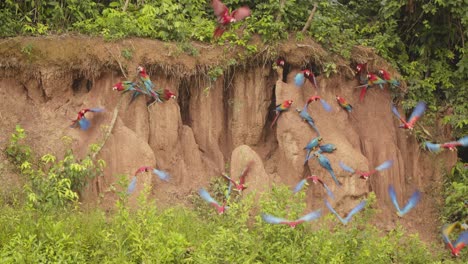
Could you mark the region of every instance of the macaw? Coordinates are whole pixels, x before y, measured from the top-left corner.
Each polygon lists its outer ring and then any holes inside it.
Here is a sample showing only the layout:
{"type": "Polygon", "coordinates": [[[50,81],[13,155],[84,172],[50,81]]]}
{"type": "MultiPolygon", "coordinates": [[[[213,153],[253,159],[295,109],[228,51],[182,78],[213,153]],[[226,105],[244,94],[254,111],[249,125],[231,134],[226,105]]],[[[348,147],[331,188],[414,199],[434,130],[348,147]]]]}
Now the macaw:
{"type": "Polygon", "coordinates": [[[334,144],[328,143],[329,144],[319,145],[319,147],[320,153],[324,153],[323,152],[327,153],[331,153],[337,149],[337,148],[334,144]]]}
{"type": "Polygon", "coordinates": [[[329,188],[319,177],[315,175],[311,175],[302,180],[296,185],[294,189],[294,193],[296,193],[300,191],[303,187],[303,186],[308,184],[308,180],[313,180],[311,181],[315,184],[319,183],[323,186],[326,191],[328,195],[331,199],[335,199],[333,194],[329,188]]]}
{"type": "Polygon", "coordinates": [[[299,114],[302,119],[306,122],[316,131],[318,136],[320,136],[320,133],[315,125],[313,118],[312,118],[308,112],[307,106],[309,105],[305,104],[302,110],[296,108],[296,110],[299,114]]]}
{"type": "Polygon", "coordinates": [[[132,97],[130,103],[134,101],[140,94],[147,94],[146,91],[141,90],[137,83],[129,81],[122,81],[124,82],[119,82],[112,87],[112,89],[120,92],[121,90],[124,93],[131,91],[133,91],[132,97]]]}
{"type": "Polygon", "coordinates": [[[449,225],[445,225],[442,230],[442,235],[444,242],[449,249],[451,250],[451,254],[456,257],[460,256],[460,252],[468,243],[468,231],[462,232],[459,236],[455,243],[453,244],[449,237],[450,233],[457,227],[461,224],[457,222],[449,225]]]}
{"type": "Polygon", "coordinates": [[[359,177],[365,180],[366,180],[370,177],[369,176],[379,171],[381,171],[390,168],[393,164],[393,160],[387,160],[375,168],[375,169],[368,172],[361,171],[355,170],[340,161],[339,163],[340,167],[344,170],[353,174],[359,175],[359,177]]]}
{"type": "Polygon", "coordinates": [[[269,214],[262,213],[262,217],[265,222],[272,224],[284,224],[288,225],[292,228],[294,228],[299,224],[317,219],[321,216],[321,211],[320,209],[316,211],[314,211],[296,220],[292,221],[277,217],[273,216],[269,214]]]}
{"type": "Polygon", "coordinates": [[[390,74],[385,70],[383,69],[379,69],[378,73],[380,77],[392,86],[395,87],[399,87],[400,83],[395,79],[391,78],[390,74]]]}
{"type": "Polygon", "coordinates": [[[295,85],[298,87],[302,87],[305,81],[305,78],[307,78],[311,83],[313,85],[318,89],[318,85],[316,79],[316,78],[313,72],[307,69],[296,74],[295,79],[295,85]]]}
{"type": "Polygon", "coordinates": [[[144,67],[138,65],[137,70],[141,81],[144,85],[146,90],[146,94],[147,94],[154,98],[156,102],[162,102],[160,98],[159,99],[159,94],[154,91],[155,86],[152,82],[144,67]]]}
{"type": "Polygon", "coordinates": [[[330,162],[328,158],[321,154],[316,152],[315,154],[314,152],[314,156],[318,157],[319,163],[319,164],[329,172],[335,182],[338,186],[341,186],[341,184],[337,179],[331,166],[330,162]]]}
{"type": "Polygon", "coordinates": [[[320,141],[322,141],[322,137],[320,136],[314,138],[303,148],[306,150],[307,150],[305,161],[305,164],[309,158],[310,154],[311,151],[315,148],[319,146],[320,141]]]}
{"type": "Polygon", "coordinates": [[[351,112],[353,107],[343,98],[337,95],[336,94],[336,99],[339,105],[345,110],[349,112],[351,112]]]}
{"type": "Polygon", "coordinates": [[[426,109],[426,103],[422,101],[420,101],[416,106],[413,111],[410,117],[407,121],[401,117],[398,111],[394,105],[392,105],[392,111],[393,113],[403,124],[398,127],[400,128],[412,130],[413,130],[414,126],[416,122],[424,113],[426,109]]]}
{"type": "Polygon", "coordinates": [[[177,96],[171,91],[167,89],[160,89],[156,91],[156,92],[161,100],[163,102],[167,101],[171,99],[177,99],[177,96]]]}
{"type": "Polygon", "coordinates": [[[368,73],[367,75],[368,81],[368,86],[379,85],[380,88],[383,89],[383,84],[386,84],[387,82],[376,75],[372,73],[368,73]]]}
{"type": "Polygon", "coordinates": [[[359,203],[356,207],[352,209],[344,219],[335,211],[327,200],[325,200],[325,203],[328,209],[345,225],[348,223],[349,223],[353,216],[355,214],[362,210],[365,206],[367,202],[366,200],[363,201],[359,203]]]}
{"type": "Polygon", "coordinates": [[[292,67],[288,64],[287,64],[284,58],[281,57],[276,60],[276,67],[278,67],[282,68],[282,81],[285,83],[287,83],[287,78],[290,71],[290,67],[292,67]]]}
{"type": "Polygon", "coordinates": [[[72,124],[69,126],[72,128],[77,126],[78,124],[81,129],[86,131],[90,126],[91,124],[89,120],[87,118],[86,120],[85,114],[88,112],[102,112],[105,110],[102,108],[87,108],[79,111],[76,119],[74,120],[72,120],[72,124]]]}
{"type": "Polygon", "coordinates": [[[239,181],[238,183],[224,173],[221,175],[230,181],[234,186],[235,189],[240,192],[241,192],[248,187],[246,186],[245,182],[245,179],[254,164],[254,162],[252,159],[250,162],[249,161],[239,177],[239,181]]]}
{"type": "Polygon", "coordinates": [[[226,199],[225,202],[224,200],[222,205],[220,205],[217,201],[213,199],[210,195],[205,189],[201,188],[200,190],[199,188],[199,194],[205,201],[209,203],[217,209],[218,214],[222,214],[230,207],[226,206],[226,199]]]}
{"type": "Polygon", "coordinates": [[[358,76],[358,80],[361,85],[367,84],[368,80],[367,75],[368,72],[367,67],[367,63],[362,63],[364,64],[357,64],[356,69],[356,76],[358,76]]]}
{"type": "Polygon", "coordinates": [[[278,58],[276,62],[276,65],[279,67],[284,68],[285,64],[285,60],[282,58],[278,58]]]}
{"type": "Polygon", "coordinates": [[[316,95],[309,97],[307,101],[307,105],[314,101],[318,101],[319,100],[324,110],[328,112],[331,112],[332,109],[330,105],[323,99],[319,96],[316,95]]]}
{"type": "Polygon", "coordinates": [[[425,142],[425,144],[428,150],[432,152],[437,152],[441,151],[441,148],[445,148],[451,150],[451,151],[455,151],[456,149],[456,147],[460,146],[467,147],[468,145],[468,136],[464,136],[464,137],[458,140],[459,141],[454,141],[441,144],[436,144],[428,142],[425,142]]]}
{"type": "Polygon", "coordinates": [[[402,211],[400,208],[397,199],[394,187],[391,185],[389,185],[388,190],[391,200],[393,204],[397,211],[397,216],[402,217],[407,213],[414,207],[417,205],[420,199],[421,193],[417,190],[415,191],[409,199],[408,202],[403,209],[402,211]]]}
{"type": "Polygon", "coordinates": [[[270,127],[271,129],[273,126],[276,122],[280,114],[285,111],[289,110],[289,109],[293,102],[293,100],[286,100],[281,104],[277,105],[275,110],[276,114],[274,119],[270,127]]]}
{"type": "Polygon", "coordinates": [[[148,166],[145,166],[138,168],[133,177],[127,189],[127,193],[129,194],[133,193],[133,192],[135,189],[137,181],[137,175],[144,172],[148,172],[150,171],[154,174],[158,176],[161,180],[163,180],[167,182],[169,181],[170,176],[167,172],[160,170],[148,166]]]}
{"type": "Polygon", "coordinates": [[[251,15],[251,11],[249,7],[245,6],[239,8],[229,13],[227,6],[223,4],[220,0],[212,0],[211,5],[213,7],[214,13],[217,18],[218,25],[215,30],[213,36],[215,38],[220,38],[228,26],[232,23],[239,21],[251,15]]]}

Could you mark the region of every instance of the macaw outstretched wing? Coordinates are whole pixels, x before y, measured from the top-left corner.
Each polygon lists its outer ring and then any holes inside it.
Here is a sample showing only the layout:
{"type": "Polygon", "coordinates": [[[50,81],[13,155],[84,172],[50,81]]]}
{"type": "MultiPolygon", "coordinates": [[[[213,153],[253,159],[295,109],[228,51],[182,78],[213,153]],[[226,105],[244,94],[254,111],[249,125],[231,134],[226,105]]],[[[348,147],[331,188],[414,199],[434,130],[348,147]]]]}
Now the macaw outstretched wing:
{"type": "Polygon", "coordinates": [[[169,181],[170,176],[167,172],[155,169],[153,169],[153,173],[159,177],[160,179],[165,181],[169,181]]]}
{"type": "Polygon", "coordinates": [[[216,205],[220,206],[220,204],[210,196],[210,195],[204,188],[200,188],[202,189],[199,189],[199,195],[207,202],[211,204],[216,204],[216,205]]]}
{"type": "Polygon", "coordinates": [[[314,211],[298,219],[297,222],[308,222],[317,219],[321,216],[321,209],[314,211]]]}
{"type": "Polygon", "coordinates": [[[262,213],[262,219],[266,222],[272,224],[279,224],[289,222],[288,220],[281,218],[270,215],[271,214],[262,213]]]}
{"type": "Polygon", "coordinates": [[[134,176],[131,181],[129,185],[128,186],[127,190],[127,194],[132,194],[134,192],[136,185],[137,181],[137,177],[135,176],[134,176]]]}
{"type": "Polygon", "coordinates": [[[342,162],[340,160],[339,165],[342,169],[346,171],[354,174],[355,172],[356,171],[342,162]]]}
{"type": "Polygon", "coordinates": [[[307,179],[304,179],[300,181],[295,187],[293,193],[296,193],[300,191],[304,186],[307,182],[307,179]]]}
{"type": "Polygon", "coordinates": [[[413,111],[409,119],[408,118],[408,123],[410,124],[414,124],[424,113],[426,109],[426,103],[422,101],[420,101],[416,106],[413,111]]]}
{"type": "Polygon", "coordinates": [[[84,117],[82,117],[78,122],[79,125],[81,129],[85,131],[89,128],[91,124],[89,120],[84,117]]]}
{"type": "Polygon", "coordinates": [[[304,74],[301,72],[297,74],[296,75],[294,79],[295,81],[295,85],[298,87],[302,87],[303,83],[304,85],[305,79],[304,74]]]}
{"type": "Polygon", "coordinates": [[[424,143],[427,149],[431,152],[439,152],[441,149],[441,144],[436,144],[429,142],[425,141],[427,142],[424,143]]]}
{"type": "Polygon", "coordinates": [[[325,101],[326,100],[320,99],[320,102],[325,111],[330,112],[332,111],[332,107],[325,101]]]}
{"type": "Polygon", "coordinates": [[[388,160],[384,162],[375,168],[375,170],[380,171],[390,168],[393,164],[393,160],[388,160]]]}

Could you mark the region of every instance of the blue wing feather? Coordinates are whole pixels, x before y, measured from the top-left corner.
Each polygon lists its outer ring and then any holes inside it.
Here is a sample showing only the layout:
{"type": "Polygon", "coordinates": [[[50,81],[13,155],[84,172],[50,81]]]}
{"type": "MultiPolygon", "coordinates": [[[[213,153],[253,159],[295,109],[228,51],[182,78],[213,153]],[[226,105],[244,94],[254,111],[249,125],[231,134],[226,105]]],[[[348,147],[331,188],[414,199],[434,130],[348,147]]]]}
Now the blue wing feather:
{"type": "Polygon", "coordinates": [[[464,231],[466,232],[461,233],[454,245],[455,248],[459,247],[460,244],[464,244],[467,245],[468,243],[468,231],[464,231]]]}
{"type": "Polygon", "coordinates": [[[283,222],[288,222],[288,220],[281,218],[270,215],[271,214],[262,213],[262,218],[265,222],[273,224],[279,224],[283,222]]]}
{"type": "Polygon", "coordinates": [[[323,185],[323,186],[326,190],[329,197],[334,200],[335,199],[334,195],[329,188],[324,182],[323,185]]]}
{"type": "Polygon", "coordinates": [[[160,170],[154,169],[153,168],[153,173],[157,175],[161,180],[168,181],[170,177],[170,175],[166,172],[160,170]]]}
{"type": "Polygon", "coordinates": [[[341,219],[341,216],[335,211],[327,200],[325,200],[325,204],[326,206],[330,211],[332,213],[344,224],[346,224],[346,223],[342,217],[341,219]]]}
{"type": "Polygon", "coordinates": [[[393,160],[388,160],[384,162],[374,169],[378,170],[376,171],[380,171],[390,168],[393,164],[393,160]]]}
{"type": "Polygon", "coordinates": [[[321,211],[320,209],[315,211],[314,211],[304,216],[297,220],[298,221],[303,221],[308,222],[316,219],[320,217],[321,215],[321,211]]]}
{"type": "Polygon", "coordinates": [[[391,200],[394,206],[398,212],[401,212],[396,196],[396,194],[393,186],[391,185],[389,185],[388,190],[390,197],[391,200]]]}
{"type": "Polygon", "coordinates": [[[104,110],[104,108],[92,108],[91,107],[90,112],[103,112],[104,110]]]}
{"type": "Polygon", "coordinates": [[[131,181],[127,189],[127,194],[132,194],[134,192],[136,185],[137,181],[137,177],[135,176],[134,176],[131,181]]]}
{"type": "Polygon", "coordinates": [[[344,170],[351,173],[355,173],[355,170],[348,166],[342,162],[340,160],[339,165],[343,170],[344,170]]]}
{"type": "Polygon", "coordinates": [[[468,146],[468,136],[464,136],[464,137],[458,140],[458,141],[461,145],[465,147],[468,146]]]}
{"type": "Polygon", "coordinates": [[[295,85],[299,87],[300,87],[304,84],[305,80],[304,74],[301,72],[297,74],[296,75],[294,79],[295,79],[295,85]]]}
{"type": "Polygon", "coordinates": [[[418,103],[414,109],[409,119],[408,118],[408,122],[411,122],[414,118],[422,116],[426,109],[426,103],[422,101],[418,103]]]}
{"type": "Polygon", "coordinates": [[[449,224],[444,225],[442,229],[442,235],[443,239],[446,244],[450,244],[452,243],[449,237],[450,233],[454,230],[453,229],[460,223],[456,222],[455,223],[449,224]]]}
{"type": "Polygon", "coordinates": [[[402,216],[407,213],[413,208],[417,205],[420,199],[421,194],[419,191],[415,191],[409,199],[407,203],[403,209],[402,210],[400,214],[402,216]]]}
{"type": "Polygon", "coordinates": [[[220,206],[218,202],[211,197],[210,195],[205,189],[201,188],[200,190],[199,188],[199,195],[206,201],[211,204],[212,203],[214,203],[218,205],[219,206],[220,206]]]}
{"type": "Polygon", "coordinates": [[[332,111],[332,107],[325,101],[326,100],[320,99],[321,104],[325,111],[330,112],[332,111]]]}
{"type": "Polygon", "coordinates": [[[345,219],[344,219],[346,222],[347,223],[350,221],[353,216],[354,215],[360,211],[364,208],[367,202],[367,200],[364,200],[351,210],[345,219]]]}
{"type": "Polygon", "coordinates": [[[82,118],[78,121],[78,122],[81,129],[86,131],[90,126],[91,124],[89,120],[84,117],[82,118]]]}
{"type": "Polygon", "coordinates": [[[425,142],[425,145],[428,150],[432,152],[439,152],[440,150],[440,144],[436,144],[429,142],[425,142]]]}
{"type": "Polygon", "coordinates": [[[304,179],[302,180],[296,185],[294,189],[294,193],[296,193],[300,191],[303,187],[307,181],[307,179],[304,179]]]}
{"type": "Polygon", "coordinates": [[[393,113],[398,119],[402,119],[400,114],[397,109],[393,104],[391,108],[393,113]]]}
{"type": "Polygon", "coordinates": [[[336,151],[336,146],[334,144],[328,143],[329,144],[320,145],[319,148],[322,152],[332,153],[335,149],[336,151]]]}

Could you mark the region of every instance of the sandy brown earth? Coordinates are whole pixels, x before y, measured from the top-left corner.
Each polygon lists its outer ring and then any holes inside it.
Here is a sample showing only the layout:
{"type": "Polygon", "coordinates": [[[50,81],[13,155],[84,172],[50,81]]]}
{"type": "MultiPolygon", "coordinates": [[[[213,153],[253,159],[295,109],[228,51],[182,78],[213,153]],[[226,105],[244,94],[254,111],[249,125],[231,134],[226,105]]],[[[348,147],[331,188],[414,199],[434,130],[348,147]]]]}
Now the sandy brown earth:
{"type": "MultiPolygon", "coordinates": [[[[397,128],[398,122],[392,115],[389,107],[393,97],[389,90],[370,89],[363,103],[358,102],[359,91],[348,61],[328,55],[320,46],[309,40],[301,43],[287,42],[274,47],[259,45],[259,54],[246,56],[240,48],[193,43],[189,44],[200,53],[194,56],[183,50],[180,45],[144,39],[129,39],[116,42],[105,42],[100,39],[77,36],[18,38],[0,40],[0,98],[1,140],[9,136],[18,123],[28,132],[28,141],[39,154],[64,152],[66,146],[60,142],[63,136],[72,137],[74,151],[81,156],[86,155],[89,144],[106,142],[98,156],[108,163],[103,176],[93,180],[83,192],[82,201],[85,205],[112,208],[117,197],[113,189],[120,174],[131,176],[139,166],[148,165],[168,171],[172,177],[168,184],[148,174],[139,178],[135,195],[131,197],[133,203],[146,182],[152,184],[152,195],[163,205],[182,203],[190,205],[189,196],[200,187],[205,186],[227,168],[233,177],[237,177],[248,160],[256,160],[249,182],[249,190],[263,191],[274,183],[282,183],[294,187],[303,177],[312,173],[320,176],[338,197],[334,204],[339,212],[346,212],[373,190],[379,200],[376,206],[380,211],[376,217],[375,224],[385,230],[392,230],[398,222],[427,241],[438,241],[439,209],[441,198],[442,173],[450,168],[456,160],[456,155],[448,152],[437,156],[429,155],[421,149],[414,135],[397,128]],[[334,143],[338,149],[327,156],[344,187],[337,188],[328,173],[312,158],[304,167],[305,152],[302,148],[317,134],[292,111],[283,113],[273,129],[269,129],[273,116],[274,105],[288,99],[295,100],[292,109],[303,107],[308,96],[320,94],[334,108],[331,113],[324,112],[319,103],[313,103],[308,107],[323,137],[323,143],[334,143]],[[129,95],[121,95],[111,89],[112,85],[125,78],[122,71],[131,79],[135,77],[137,65],[146,66],[155,85],[175,91],[179,99],[147,107],[143,96],[129,106],[129,95]],[[338,72],[327,78],[322,74],[318,79],[320,88],[316,89],[307,82],[303,88],[294,87],[293,77],[304,65],[314,63],[319,66],[335,61],[338,72]],[[388,184],[393,184],[403,204],[416,188],[423,193],[422,202],[402,220],[397,218],[387,194],[388,184]],[[338,165],[339,161],[362,170],[369,170],[388,159],[396,161],[391,169],[377,174],[365,181],[343,172],[338,165]],[[79,110],[87,107],[104,107],[107,112],[88,115],[93,126],[87,131],[69,128],[69,124],[79,110]],[[282,73],[274,70],[271,65],[279,54],[292,64],[287,83],[281,81],[282,73]],[[335,102],[335,94],[344,97],[355,107],[352,114],[345,113],[335,102]],[[223,68],[224,72],[214,80],[210,76],[210,69],[223,68]],[[117,117],[109,138],[104,138],[117,111],[117,117]],[[238,66],[226,66],[235,59],[238,66]]],[[[353,54],[353,62],[368,62],[372,71],[382,66],[397,74],[389,65],[367,48],[356,48],[353,54]]],[[[311,208],[323,207],[324,190],[313,185],[307,190],[311,208]]]]}

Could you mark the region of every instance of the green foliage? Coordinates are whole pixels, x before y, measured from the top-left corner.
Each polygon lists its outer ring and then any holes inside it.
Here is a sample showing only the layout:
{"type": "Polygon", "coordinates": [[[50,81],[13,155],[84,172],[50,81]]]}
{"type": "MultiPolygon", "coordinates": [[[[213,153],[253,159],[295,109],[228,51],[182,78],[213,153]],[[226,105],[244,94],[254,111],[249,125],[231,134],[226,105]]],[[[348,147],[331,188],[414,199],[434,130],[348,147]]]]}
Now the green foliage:
{"type": "Polygon", "coordinates": [[[453,167],[450,174],[445,177],[444,188],[445,205],[443,211],[444,222],[451,223],[458,221],[466,221],[468,218],[468,211],[465,202],[467,202],[468,192],[468,169],[465,168],[463,162],[457,162],[456,166],[453,167]]]}

